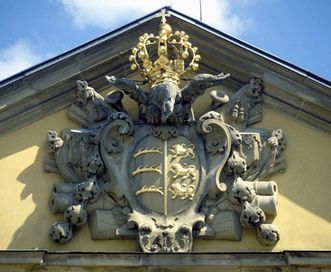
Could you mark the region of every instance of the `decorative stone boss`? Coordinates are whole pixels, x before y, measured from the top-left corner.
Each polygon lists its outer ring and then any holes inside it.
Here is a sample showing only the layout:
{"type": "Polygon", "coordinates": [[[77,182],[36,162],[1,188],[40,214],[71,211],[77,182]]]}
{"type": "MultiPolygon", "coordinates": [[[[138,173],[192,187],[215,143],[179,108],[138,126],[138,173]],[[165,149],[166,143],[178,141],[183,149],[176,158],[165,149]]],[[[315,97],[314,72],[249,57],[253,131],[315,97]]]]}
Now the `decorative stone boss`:
{"type": "Polygon", "coordinates": [[[131,68],[139,70],[150,86],[150,91],[145,91],[131,79],[106,76],[110,85],[120,89],[110,93],[104,98],[84,81],[77,81],[76,101],[69,110],[69,116],[84,128],[62,131],[61,137],[54,131],[48,131],[48,141],[51,157],[45,163],[46,170],[61,174],[66,182],[55,184],[50,199],[50,208],[53,213],[64,213],[64,220],[57,222],[50,228],[50,238],[59,244],[71,241],[75,229],[83,226],[88,222],[92,239],[137,238],[140,249],[147,253],[170,252],[188,252],[192,250],[193,238],[241,240],[242,228],[256,230],[258,240],[265,245],[274,245],[279,239],[279,230],[275,225],[266,223],[266,217],[277,215],[277,186],[275,182],[266,180],[269,176],[286,168],[283,156],[285,141],[281,128],[271,132],[264,129],[247,128],[252,124],[261,120],[261,94],[263,87],[261,79],[253,79],[230,97],[222,92],[214,90],[210,92],[211,102],[209,111],[195,121],[191,104],[209,88],[220,84],[230,76],[222,73],[217,75],[199,74],[193,77],[189,84],[180,89],[179,82],[184,73],[197,69],[200,57],[184,32],[172,32],[163,15],[158,35],[144,34],[130,56],[131,68]],[[139,105],[139,116],[136,121],[130,117],[121,102],[125,93],[139,105]]]}

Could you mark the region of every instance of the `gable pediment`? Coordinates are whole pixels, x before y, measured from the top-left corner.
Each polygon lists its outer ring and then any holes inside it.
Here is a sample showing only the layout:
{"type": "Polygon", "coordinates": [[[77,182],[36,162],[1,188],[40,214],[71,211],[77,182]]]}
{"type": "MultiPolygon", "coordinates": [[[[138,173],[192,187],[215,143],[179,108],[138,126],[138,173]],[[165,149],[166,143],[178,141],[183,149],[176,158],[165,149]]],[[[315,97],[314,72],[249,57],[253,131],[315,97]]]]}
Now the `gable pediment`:
{"type": "MultiPolygon", "coordinates": [[[[251,257],[259,251],[255,261],[248,265],[261,267],[261,258],[271,258],[271,265],[279,255],[283,266],[293,265],[288,256],[296,258],[297,250],[325,250],[330,248],[328,237],[331,219],[328,208],[330,186],[328,169],[330,138],[325,132],[330,132],[330,82],[322,79],[170,9],[171,16],[168,20],[174,30],[185,30],[202,58],[196,75],[192,73],[178,86],[171,113],[163,120],[166,98],[173,98],[156,85],[142,84],[140,75],[130,70],[129,56],[139,37],[145,33],[157,33],[160,19],[154,13],[46,62],[31,68],[0,83],[0,134],[9,133],[0,138],[4,188],[2,200],[5,219],[1,244],[5,257],[9,250],[33,249],[37,248],[47,250],[43,258],[55,258],[58,251],[79,252],[79,259],[115,251],[128,252],[144,262],[148,260],[148,255],[135,252],[184,252],[195,251],[187,257],[202,256],[200,252],[209,252],[204,257],[220,259],[225,252],[235,252],[231,256],[238,267],[246,266],[241,261],[245,251],[251,257]],[[46,206],[48,201],[52,216],[46,206]]],[[[319,252],[316,263],[313,255],[300,255],[305,261],[319,267],[330,255],[319,252]]],[[[157,256],[152,265],[168,264],[167,254],[157,256]]],[[[13,253],[13,263],[30,252],[13,253]]],[[[86,265],[99,265],[103,262],[87,260],[86,265]]],[[[58,264],[71,266],[63,257],[58,264]]],[[[184,268],[181,257],[175,263],[184,268]]],[[[212,265],[220,267],[225,264],[221,262],[212,265]]]]}

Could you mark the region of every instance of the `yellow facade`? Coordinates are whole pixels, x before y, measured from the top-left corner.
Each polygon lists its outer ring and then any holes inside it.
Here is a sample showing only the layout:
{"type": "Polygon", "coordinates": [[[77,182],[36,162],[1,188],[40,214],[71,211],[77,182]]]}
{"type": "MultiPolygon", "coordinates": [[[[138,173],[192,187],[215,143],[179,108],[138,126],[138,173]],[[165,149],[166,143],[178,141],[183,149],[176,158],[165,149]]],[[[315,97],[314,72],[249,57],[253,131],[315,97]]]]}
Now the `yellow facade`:
{"type": "MultiPolygon", "coordinates": [[[[279,188],[278,204],[279,208],[279,214],[273,222],[280,228],[281,234],[280,240],[274,248],[260,245],[253,231],[244,231],[242,241],[215,241],[194,239],[194,252],[211,252],[226,251],[239,252],[299,250],[331,250],[331,217],[330,208],[331,202],[330,164],[331,137],[320,131],[264,106],[263,111],[263,121],[256,126],[270,129],[283,128],[287,139],[287,149],[285,153],[287,164],[286,172],[273,177],[279,188]]],[[[48,200],[53,183],[61,181],[61,176],[44,172],[43,161],[48,155],[46,140],[46,133],[49,128],[59,132],[65,128],[74,128],[78,126],[66,117],[66,109],[6,135],[0,137],[0,180],[2,188],[0,192],[0,218],[1,222],[0,235],[0,249],[46,249],[52,251],[90,251],[132,252],[136,251],[136,244],[134,240],[91,241],[87,225],[75,232],[74,238],[70,243],[58,245],[50,241],[48,234],[50,226],[56,221],[61,220],[61,216],[53,215],[48,209],[48,200]]],[[[133,111],[138,111],[128,100],[127,107],[133,111]]],[[[201,103],[205,98],[196,102],[202,110],[201,103]]]]}

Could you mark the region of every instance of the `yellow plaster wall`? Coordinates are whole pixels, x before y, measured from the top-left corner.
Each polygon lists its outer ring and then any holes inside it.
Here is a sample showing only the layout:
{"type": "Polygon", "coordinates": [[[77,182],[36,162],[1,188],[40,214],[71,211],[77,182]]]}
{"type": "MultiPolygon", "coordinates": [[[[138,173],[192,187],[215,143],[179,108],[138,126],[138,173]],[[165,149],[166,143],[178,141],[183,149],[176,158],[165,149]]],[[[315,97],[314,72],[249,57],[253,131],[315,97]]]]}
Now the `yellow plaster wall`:
{"type": "MultiPolygon", "coordinates": [[[[287,171],[274,177],[279,186],[279,214],[273,222],[281,229],[281,240],[274,248],[262,246],[258,243],[253,232],[245,231],[241,242],[227,241],[216,241],[194,240],[194,251],[245,251],[320,250],[331,249],[331,181],[330,177],[331,159],[331,137],[286,116],[264,107],[264,113],[263,122],[258,126],[271,129],[283,128],[287,137],[288,147],[286,151],[287,171]]],[[[74,233],[74,239],[68,244],[58,245],[49,241],[48,232],[51,225],[56,221],[60,220],[62,216],[55,216],[48,210],[48,200],[52,184],[62,178],[54,174],[45,173],[43,169],[43,160],[48,154],[46,143],[46,130],[51,129],[59,131],[64,128],[73,128],[78,127],[66,117],[67,110],[63,110],[12,133],[0,137],[0,182],[1,186],[0,195],[0,249],[43,249],[65,251],[135,251],[136,246],[135,241],[129,240],[105,241],[92,241],[89,236],[88,225],[74,233]]]]}

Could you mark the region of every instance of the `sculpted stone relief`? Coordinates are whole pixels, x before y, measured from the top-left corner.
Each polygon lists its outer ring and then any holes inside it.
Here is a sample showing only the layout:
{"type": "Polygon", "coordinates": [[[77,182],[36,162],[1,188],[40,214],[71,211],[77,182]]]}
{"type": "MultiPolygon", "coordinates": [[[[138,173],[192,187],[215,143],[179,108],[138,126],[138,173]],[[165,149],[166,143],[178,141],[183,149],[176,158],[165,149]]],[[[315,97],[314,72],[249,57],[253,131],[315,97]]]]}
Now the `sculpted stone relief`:
{"type": "Polygon", "coordinates": [[[279,230],[275,225],[266,223],[267,217],[272,218],[277,215],[277,183],[268,179],[274,174],[285,169],[284,151],[286,147],[285,136],[281,129],[270,131],[249,127],[261,120],[263,83],[260,79],[254,78],[231,96],[216,90],[210,92],[211,101],[209,111],[195,121],[191,104],[209,88],[219,85],[231,75],[227,74],[198,74],[183,88],[179,87],[180,78],[188,71],[197,69],[200,57],[188,41],[188,36],[183,32],[172,33],[163,13],[158,37],[148,33],[140,37],[137,47],[132,50],[132,69],[138,69],[150,84],[150,91],[145,91],[135,82],[129,79],[106,75],[106,80],[119,90],[111,92],[104,98],[84,81],[77,81],[76,101],[69,109],[69,117],[80,125],[81,129],[65,129],[60,135],[54,131],[48,131],[48,144],[51,157],[45,161],[45,170],[62,175],[66,182],[54,184],[50,199],[50,208],[53,213],[64,215],[64,219],[54,224],[50,230],[50,238],[57,243],[66,243],[72,239],[75,229],[88,224],[92,239],[102,239],[137,238],[140,250],[147,253],[170,252],[188,252],[192,250],[193,238],[241,240],[243,228],[256,230],[258,241],[265,245],[274,245],[279,239],[279,230]],[[131,118],[121,103],[125,94],[131,97],[139,106],[139,116],[136,121],[131,118]],[[150,49],[155,46],[157,54],[152,57],[150,49]]]}

